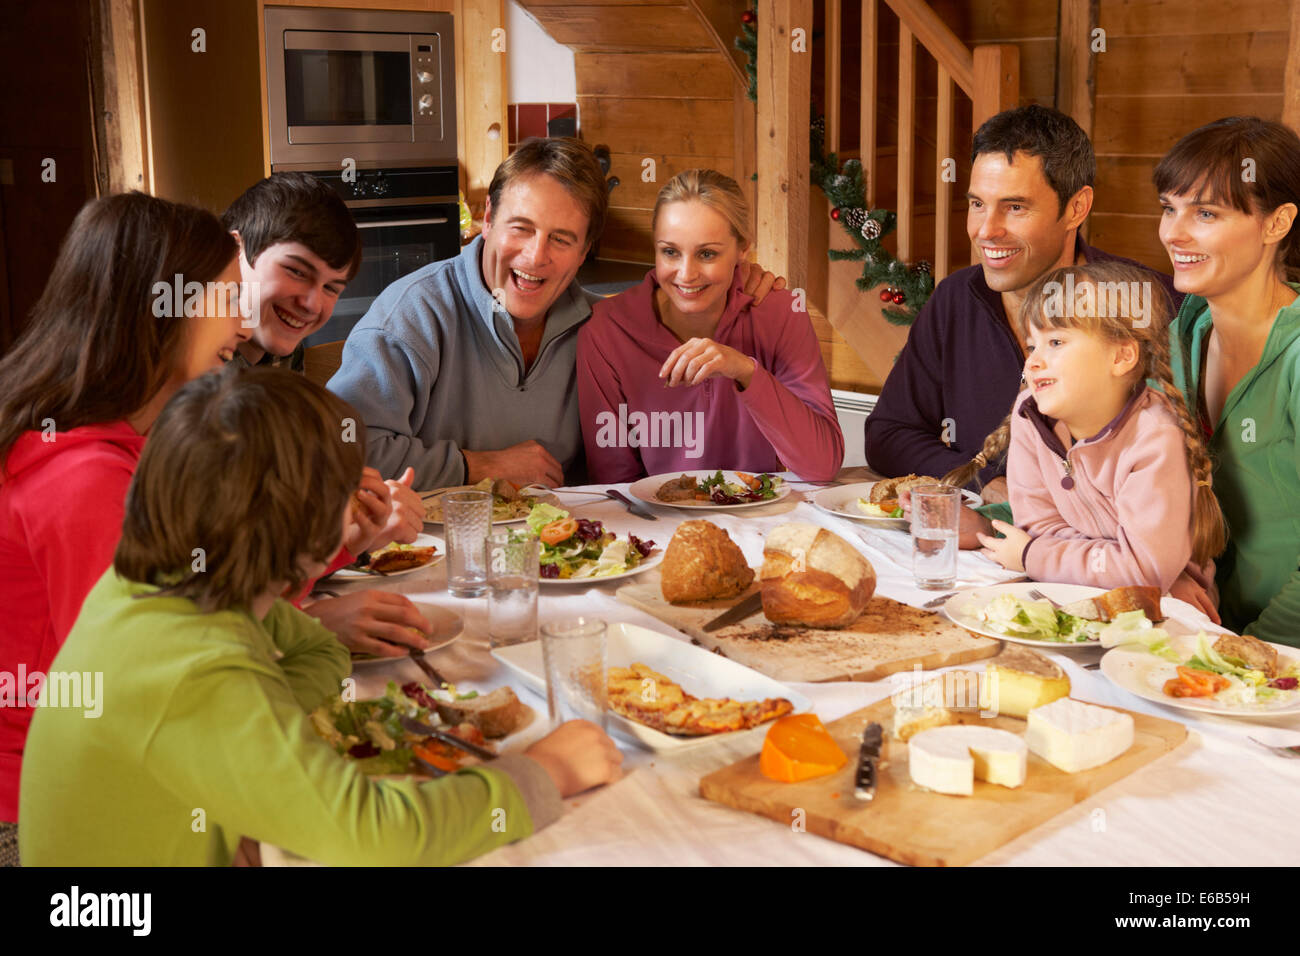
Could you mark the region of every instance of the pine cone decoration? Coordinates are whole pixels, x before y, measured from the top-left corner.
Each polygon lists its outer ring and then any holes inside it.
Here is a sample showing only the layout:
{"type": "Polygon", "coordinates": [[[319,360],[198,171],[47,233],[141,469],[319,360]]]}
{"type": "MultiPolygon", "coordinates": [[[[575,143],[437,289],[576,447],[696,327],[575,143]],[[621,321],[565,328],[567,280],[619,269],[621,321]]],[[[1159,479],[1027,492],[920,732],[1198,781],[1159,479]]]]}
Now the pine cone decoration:
{"type": "Polygon", "coordinates": [[[922,260],[915,264],[914,268],[917,273],[923,275],[927,275],[931,274],[932,269],[931,265],[928,261],[922,260]]]}
{"type": "Polygon", "coordinates": [[[866,218],[858,227],[863,238],[869,241],[878,239],[881,234],[881,225],[879,221],[871,218],[866,218]]]}
{"type": "Polygon", "coordinates": [[[867,220],[867,214],[866,210],[859,208],[851,208],[844,211],[843,216],[844,221],[850,229],[855,231],[862,230],[867,220]]]}

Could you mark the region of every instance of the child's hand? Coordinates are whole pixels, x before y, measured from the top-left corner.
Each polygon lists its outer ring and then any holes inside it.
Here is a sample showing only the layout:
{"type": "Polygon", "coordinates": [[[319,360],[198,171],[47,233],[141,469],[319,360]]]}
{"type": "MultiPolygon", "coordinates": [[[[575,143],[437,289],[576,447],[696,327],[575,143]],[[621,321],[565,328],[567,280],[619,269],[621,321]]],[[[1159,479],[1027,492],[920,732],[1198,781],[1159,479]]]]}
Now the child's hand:
{"type": "Polygon", "coordinates": [[[412,649],[422,650],[430,646],[425,636],[431,632],[431,624],[405,596],[377,590],[367,590],[335,598],[326,598],[305,607],[303,611],[319,620],[338,637],[339,641],[352,651],[386,657],[406,656],[412,649]]]}
{"type": "Polygon", "coordinates": [[[981,552],[998,563],[1006,569],[1023,572],[1022,557],[1025,547],[1031,539],[1027,533],[1013,525],[994,518],[991,522],[992,528],[1006,536],[1001,539],[982,533],[976,535],[982,547],[981,552]]]}
{"type": "Polygon", "coordinates": [[[376,550],[392,542],[413,543],[423,528],[425,511],[423,502],[412,487],[414,476],[413,468],[408,467],[400,480],[385,480],[384,483],[390,493],[391,511],[380,533],[368,546],[368,550],[376,550]]]}
{"type": "Polygon", "coordinates": [[[390,491],[375,469],[367,467],[363,469],[362,480],[349,508],[348,523],[343,542],[344,547],[355,556],[376,546],[375,542],[382,533],[391,515],[392,507],[390,491]]]}
{"type": "Polygon", "coordinates": [[[566,722],[523,752],[539,763],[548,773],[564,798],[599,785],[613,782],[621,776],[622,754],[609,736],[593,723],[582,720],[572,720],[566,722]]]}

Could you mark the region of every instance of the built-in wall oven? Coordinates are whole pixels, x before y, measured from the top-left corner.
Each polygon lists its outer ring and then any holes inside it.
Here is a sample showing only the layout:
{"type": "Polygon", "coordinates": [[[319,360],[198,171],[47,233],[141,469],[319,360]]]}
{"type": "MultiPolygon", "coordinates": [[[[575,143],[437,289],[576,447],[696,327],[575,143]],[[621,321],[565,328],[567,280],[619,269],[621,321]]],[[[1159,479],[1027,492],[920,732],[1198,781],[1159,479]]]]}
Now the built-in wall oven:
{"type": "Polygon", "coordinates": [[[361,231],[364,247],[362,267],[338,302],[330,322],[307,339],[308,346],[344,338],[385,286],[413,270],[459,253],[455,75],[452,15],[441,13],[350,10],[266,6],[265,13],[268,136],[272,171],[308,171],[329,183],[350,207],[361,231]]]}

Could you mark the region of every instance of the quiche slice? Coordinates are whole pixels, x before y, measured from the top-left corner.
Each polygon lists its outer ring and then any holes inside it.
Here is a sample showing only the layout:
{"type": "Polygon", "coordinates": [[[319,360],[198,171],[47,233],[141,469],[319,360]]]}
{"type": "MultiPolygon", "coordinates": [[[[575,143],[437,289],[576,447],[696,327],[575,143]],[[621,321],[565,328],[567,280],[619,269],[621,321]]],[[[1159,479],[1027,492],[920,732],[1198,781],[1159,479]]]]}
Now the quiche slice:
{"type": "Polygon", "coordinates": [[[780,698],[757,701],[738,701],[727,698],[697,698],[685,692],[681,686],[641,663],[634,663],[630,668],[611,668],[608,673],[609,707],[618,714],[664,733],[683,736],[701,736],[749,729],[793,711],[793,705],[788,699],[780,698]]]}

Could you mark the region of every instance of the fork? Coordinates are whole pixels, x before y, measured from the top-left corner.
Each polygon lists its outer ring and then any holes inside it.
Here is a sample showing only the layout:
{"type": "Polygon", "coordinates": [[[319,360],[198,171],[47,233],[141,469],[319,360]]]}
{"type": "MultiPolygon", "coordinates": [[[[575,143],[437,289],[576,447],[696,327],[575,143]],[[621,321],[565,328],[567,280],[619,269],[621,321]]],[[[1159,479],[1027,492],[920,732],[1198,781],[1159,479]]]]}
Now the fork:
{"type": "Polygon", "coordinates": [[[1247,738],[1265,748],[1283,757],[1295,759],[1300,759],[1300,746],[1293,746],[1287,747],[1271,745],[1265,743],[1254,737],[1247,738]]]}
{"type": "Polygon", "coordinates": [[[1036,588],[1032,588],[1027,593],[1030,598],[1034,600],[1045,601],[1050,604],[1055,610],[1060,610],[1061,605],[1056,602],[1052,599],[1036,588]]]}

